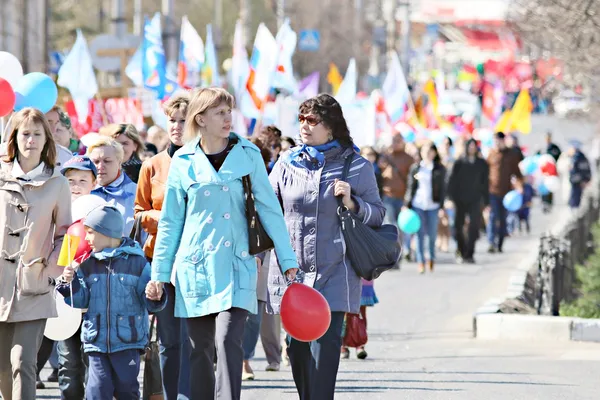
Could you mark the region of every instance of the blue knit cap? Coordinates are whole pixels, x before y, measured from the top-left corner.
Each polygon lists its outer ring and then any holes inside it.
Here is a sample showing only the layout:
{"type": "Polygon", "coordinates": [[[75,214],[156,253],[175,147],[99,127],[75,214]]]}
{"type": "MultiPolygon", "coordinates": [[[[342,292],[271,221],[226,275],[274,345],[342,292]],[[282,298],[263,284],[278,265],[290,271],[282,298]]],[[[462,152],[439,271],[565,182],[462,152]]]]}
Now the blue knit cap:
{"type": "Polygon", "coordinates": [[[84,221],[84,225],[105,236],[121,240],[124,222],[122,214],[117,209],[117,208],[111,205],[105,205],[93,209],[87,216],[84,221]]]}

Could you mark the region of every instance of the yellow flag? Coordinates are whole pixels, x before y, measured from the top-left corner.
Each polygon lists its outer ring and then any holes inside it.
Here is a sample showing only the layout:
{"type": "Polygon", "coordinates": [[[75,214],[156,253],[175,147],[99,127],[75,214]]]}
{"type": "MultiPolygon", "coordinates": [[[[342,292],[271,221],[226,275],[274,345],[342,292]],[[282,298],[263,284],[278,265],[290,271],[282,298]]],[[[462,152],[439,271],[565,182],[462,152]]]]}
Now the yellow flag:
{"type": "Polygon", "coordinates": [[[64,237],[62,245],[57,264],[59,266],[65,267],[71,264],[75,257],[76,252],[79,245],[80,239],[79,237],[66,234],[64,237]]]}
{"type": "Polygon", "coordinates": [[[343,80],[343,78],[339,71],[337,67],[334,63],[330,63],[330,68],[328,73],[327,78],[328,83],[330,83],[332,87],[332,93],[335,97],[343,80]]]}
{"type": "Polygon", "coordinates": [[[499,131],[507,133],[514,132],[519,132],[523,134],[529,134],[531,131],[531,114],[533,106],[528,89],[522,89],[519,94],[512,109],[504,112],[496,126],[496,131],[499,131]]]}

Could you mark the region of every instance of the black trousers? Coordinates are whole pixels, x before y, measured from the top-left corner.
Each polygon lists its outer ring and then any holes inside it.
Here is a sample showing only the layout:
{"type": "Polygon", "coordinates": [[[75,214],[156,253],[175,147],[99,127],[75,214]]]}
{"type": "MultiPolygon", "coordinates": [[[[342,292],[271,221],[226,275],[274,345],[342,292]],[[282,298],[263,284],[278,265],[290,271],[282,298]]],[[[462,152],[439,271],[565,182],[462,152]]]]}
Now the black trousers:
{"type": "Polygon", "coordinates": [[[337,375],[340,361],[340,354],[342,342],[342,330],[345,312],[332,312],[330,326],[326,333],[318,340],[308,343],[298,341],[288,336],[287,340],[288,346],[287,353],[290,360],[293,376],[300,400],[333,400],[334,398],[337,375]]]}
{"type": "Polygon", "coordinates": [[[455,222],[454,220],[455,237],[457,244],[458,250],[462,257],[467,258],[471,258],[474,256],[475,248],[475,244],[479,236],[479,230],[481,218],[481,207],[479,202],[474,203],[455,203],[455,222]],[[469,224],[467,237],[465,239],[464,226],[466,217],[469,217],[469,224]]]}

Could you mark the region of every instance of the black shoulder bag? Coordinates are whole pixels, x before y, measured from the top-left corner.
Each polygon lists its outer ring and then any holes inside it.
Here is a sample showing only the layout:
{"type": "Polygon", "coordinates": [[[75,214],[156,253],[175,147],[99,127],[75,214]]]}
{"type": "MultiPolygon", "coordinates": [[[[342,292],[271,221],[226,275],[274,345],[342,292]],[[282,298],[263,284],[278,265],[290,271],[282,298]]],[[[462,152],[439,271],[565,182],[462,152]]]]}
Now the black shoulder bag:
{"type": "MultiPolygon", "coordinates": [[[[394,225],[385,224],[377,228],[372,228],[363,223],[357,216],[343,205],[342,198],[338,196],[338,213],[346,247],[346,254],[352,264],[353,268],[357,275],[369,281],[376,279],[385,271],[393,268],[401,257],[401,247],[398,228],[394,225]]],[[[346,182],[348,176],[354,153],[345,159],[341,180],[346,182]]]]}
{"type": "Polygon", "coordinates": [[[272,240],[266,232],[259,218],[257,211],[256,211],[251,181],[249,175],[245,175],[242,179],[246,204],[246,214],[248,227],[249,243],[249,253],[252,255],[257,255],[274,248],[274,244],[272,240]]]}

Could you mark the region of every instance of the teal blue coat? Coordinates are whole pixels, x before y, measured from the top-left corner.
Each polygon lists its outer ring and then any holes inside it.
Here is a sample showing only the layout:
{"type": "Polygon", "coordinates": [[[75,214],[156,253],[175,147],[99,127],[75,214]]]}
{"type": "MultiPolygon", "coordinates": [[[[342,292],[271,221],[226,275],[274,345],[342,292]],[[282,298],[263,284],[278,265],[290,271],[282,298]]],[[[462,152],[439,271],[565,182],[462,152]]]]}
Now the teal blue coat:
{"type": "Polygon", "coordinates": [[[257,313],[257,268],[255,258],[249,254],[247,225],[242,179],[246,175],[250,175],[258,214],[265,229],[274,242],[277,256],[283,272],[298,266],[283,216],[281,206],[270,184],[264,162],[258,148],[247,140],[232,133],[231,137],[239,141],[231,150],[219,171],[215,171],[196,140],[187,144],[175,153],[171,163],[159,225],[152,265],[152,280],[170,283],[172,271],[176,269],[174,282],[176,287],[175,316],[183,318],[198,317],[220,312],[235,307],[246,309],[252,313],[257,313]]]}

